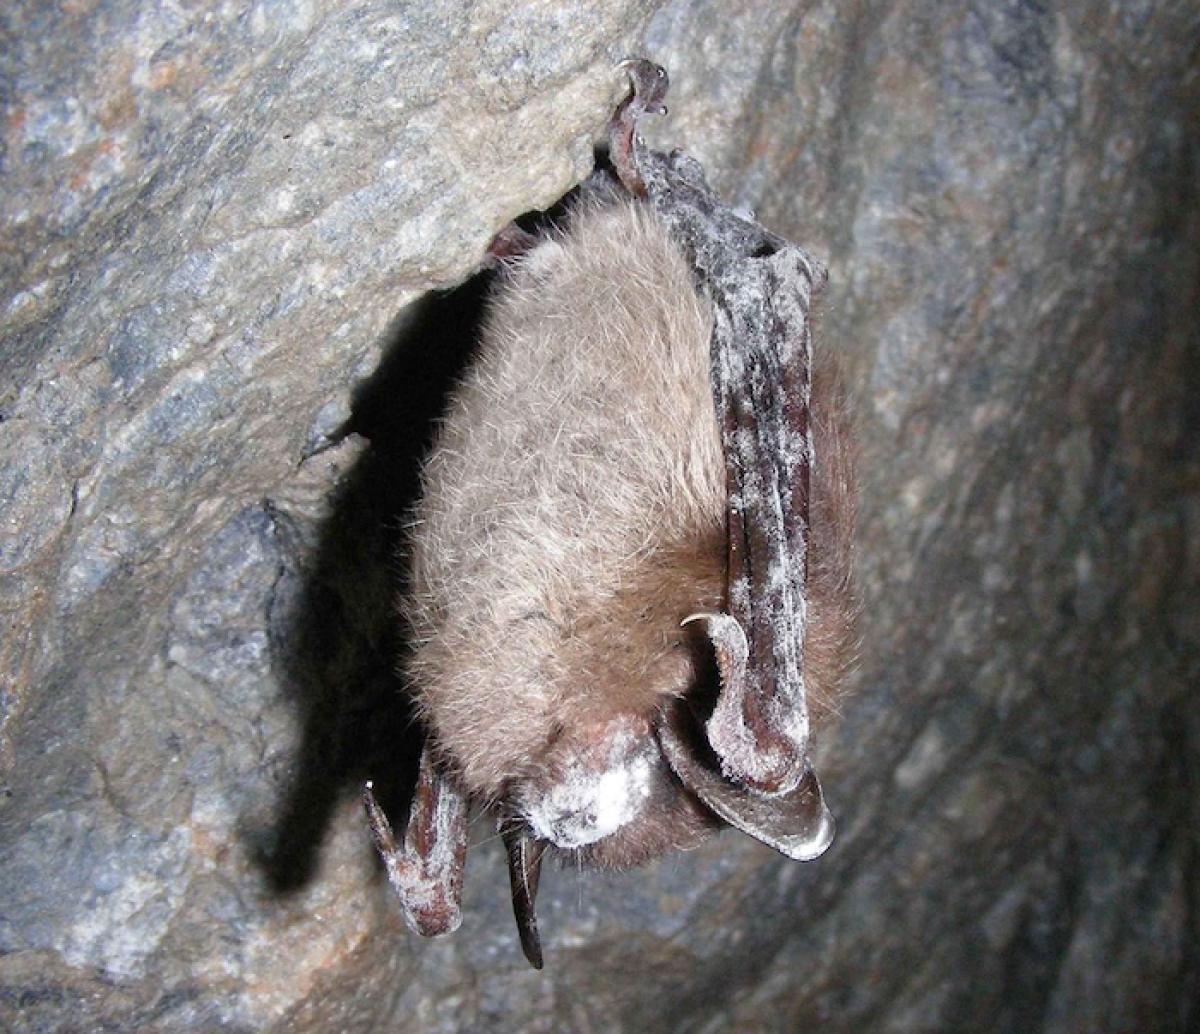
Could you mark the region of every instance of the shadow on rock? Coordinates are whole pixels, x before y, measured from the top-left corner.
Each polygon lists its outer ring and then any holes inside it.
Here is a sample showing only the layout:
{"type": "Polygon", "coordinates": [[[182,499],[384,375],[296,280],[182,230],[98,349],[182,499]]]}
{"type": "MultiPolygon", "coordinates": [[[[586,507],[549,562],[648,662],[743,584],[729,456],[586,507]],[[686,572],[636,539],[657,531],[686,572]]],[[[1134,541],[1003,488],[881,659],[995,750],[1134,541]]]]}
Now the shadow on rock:
{"type": "Polygon", "coordinates": [[[315,525],[280,507],[271,509],[285,563],[270,620],[276,664],[302,718],[302,740],[292,779],[284,794],[275,827],[256,853],[271,887],[281,894],[301,888],[312,878],[334,809],[349,794],[357,794],[366,778],[374,780],[378,798],[395,821],[406,813],[420,748],[420,736],[396,670],[408,645],[396,602],[406,574],[403,525],[417,498],[420,468],[450,390],[469,359],[478,331],[489,276],[483,273],[455,290],[427,295],[399,318],[379,370],[355,392],[351,417],[336,437],[359,434],[370,444],[342,479],[325,521],[315,525]]]}

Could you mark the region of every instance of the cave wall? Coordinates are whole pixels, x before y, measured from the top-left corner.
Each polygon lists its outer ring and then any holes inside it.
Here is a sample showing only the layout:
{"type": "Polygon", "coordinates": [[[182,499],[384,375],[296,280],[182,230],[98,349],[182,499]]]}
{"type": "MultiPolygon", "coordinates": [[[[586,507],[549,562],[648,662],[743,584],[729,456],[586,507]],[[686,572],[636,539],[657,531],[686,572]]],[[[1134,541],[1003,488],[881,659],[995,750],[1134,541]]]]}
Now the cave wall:
{"type": "Polygon", "coordinates": [[[0,1025],[13,1030],[780,1031],[1186,1031],[1197,1021],[1200,621],[1198,145],[1200,15],[1189,2],[1029,4],[627,2],[195,4],[185,9],[114,0],[54,7],[26,2],[0,14],[4,125],[0,206],[0,767],[0,1025]],[[401,782],[412,744],[395,679],[394,553],[437,390],[468,350],[483,288],[473,273],[490,236],[516,214],[552,204],[590,169],[593,143],[623,86],[612,63],[644,51],[672,70],[671,112],[651,142],[694,152],[724,195],[830,262],[818,342],[843,354],[864,439],[860,554],[865,638],[855,692],[820,766],[841,831],[819,863],[797,866],[733,833],[644,871],[612,877],[548,872],[541,891],[547,970],[529,972],[516,945],[499,848],[482,826],[468,869],[464,927],[450,938],[421,943],[405,931],[369,848],[355,794],[362,777],[401,782]]]}

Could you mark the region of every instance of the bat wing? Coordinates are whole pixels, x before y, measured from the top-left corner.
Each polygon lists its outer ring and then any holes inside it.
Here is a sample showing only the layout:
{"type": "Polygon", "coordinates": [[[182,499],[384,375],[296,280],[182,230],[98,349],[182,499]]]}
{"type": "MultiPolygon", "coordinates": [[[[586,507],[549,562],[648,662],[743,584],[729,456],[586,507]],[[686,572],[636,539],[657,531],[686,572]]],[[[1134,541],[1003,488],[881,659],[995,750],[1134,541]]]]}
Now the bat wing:
{"type": "Polygon", "coordinates": [[[721,817],[796,858],[783,831],[791,828],[805,846],[794,849],[813,858],[831,841],[833,824],[808,758],[809,719],[803,650],[806,632],[812,462],[810,306],[827,273],[817,259],[724,204],[706,184],[700,165],[681,151],[668,156],[640,147],[636,128],[624,125],[660,108],[666,85],[658,67],[644,60],[627,63],[634,90],[613,121],[614,165],[631,192],[645,197],[690,261],[698,288],[712,300],[711,385],[722,436],[728,488],[728,613],[701,615],[715,651],[721,684],[717,702],[704,728],[720,774],[702,764],[669,720],[659,730],[665,753],[679,778],[721,817]]]}
{"type": "Polygon", "coordinates": [[[454,778],[440,769],[434,760],[430,746],[426,744],[421,756],[417,784],[402,842],[397,843],[391,825],[375,797],[371,782],[364,787],[363,800],[374,842],[384,863],[389,881],[399,896],[407,926],[423,936],[433,936],[454,931],[461,924],[461,900],[467,840],[468,804],[465,794],[454,778]]]}

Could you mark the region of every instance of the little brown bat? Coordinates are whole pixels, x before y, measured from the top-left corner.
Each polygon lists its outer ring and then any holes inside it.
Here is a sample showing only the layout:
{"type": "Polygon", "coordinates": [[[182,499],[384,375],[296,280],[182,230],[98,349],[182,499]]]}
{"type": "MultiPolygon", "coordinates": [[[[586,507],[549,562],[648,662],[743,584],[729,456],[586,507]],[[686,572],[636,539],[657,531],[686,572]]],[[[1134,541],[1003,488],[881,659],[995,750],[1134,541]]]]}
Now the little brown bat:
{"type": "Polygon", "coordinates": [[[634,87],[610,125],[613,172],[593,175],[560,225],[536,239],[512,227],[492,247],[500,272],[475,363],[453,398],[426,468],[411,540],[411,589],[403,605],[415,648],[407,672],[427,735],[416,794],[400,845],[368,786],[364,796],[372,830],[410,926],[427,935],[457,928],[469,806],[491,808],[508,845],[514,902],[524,953],[540,969],[541,952],[533,906],[542,856],[548,851],[583,867],[624,868],[696,843],[728,822],[798,860],[818,857],[832,839],[833,824],[808,757],[809,732],[833,711],[854,646],[852,446],[843,398],[830,356],[811,349],[808,311],[825,272],[811,256],[718,202],[691,158],[647,152],[636,133],[640,117],[661,112],[667,75],[641,59],[625,63],[634,87]]]}

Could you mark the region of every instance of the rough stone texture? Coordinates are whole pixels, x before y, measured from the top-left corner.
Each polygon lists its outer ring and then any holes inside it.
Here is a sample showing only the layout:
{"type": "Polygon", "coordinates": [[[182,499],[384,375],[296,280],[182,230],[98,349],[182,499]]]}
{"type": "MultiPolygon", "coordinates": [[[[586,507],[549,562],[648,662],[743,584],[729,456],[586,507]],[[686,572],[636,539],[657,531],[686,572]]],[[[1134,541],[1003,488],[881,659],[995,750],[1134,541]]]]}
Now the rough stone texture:
{"type": "Polygon", "coordinates": [[[1200,685],[1199,211],[1200,19],[1193,3],[731,3],[701,0],[654,3],[292,4],[161,6],[114,2],[7,7],[0,17],[4,123],[0,399],[0,764],[0,1026],[14,1030],[783,1031],[1188,1031],[1198,1022],[1200,685]],[[831,277],[818,343],[844,351],[862,418],[865,447],[861,562],[867,617],[859,689],[820,767],[841,836],[820,863],[796,866],[733,834],[644,872],[608,878],[547,873],[542,914],[549,968],[528,972],[515,943],[497,844],[473,852],[462,931],[425,944],[404,932],[366,842],[352,790],[366,772],[399,781],[409,744],[393,700],[390,554],[437,383],[468,344],[479,283],[397,314],[420,290],[466,277],[491,233],[515,213],[549,204],[583,173],[617,87],[609,62],[642,46],[673,70],[672,112],[657,141],[691,149],[727,196],[830,261],[831,277]]]}

